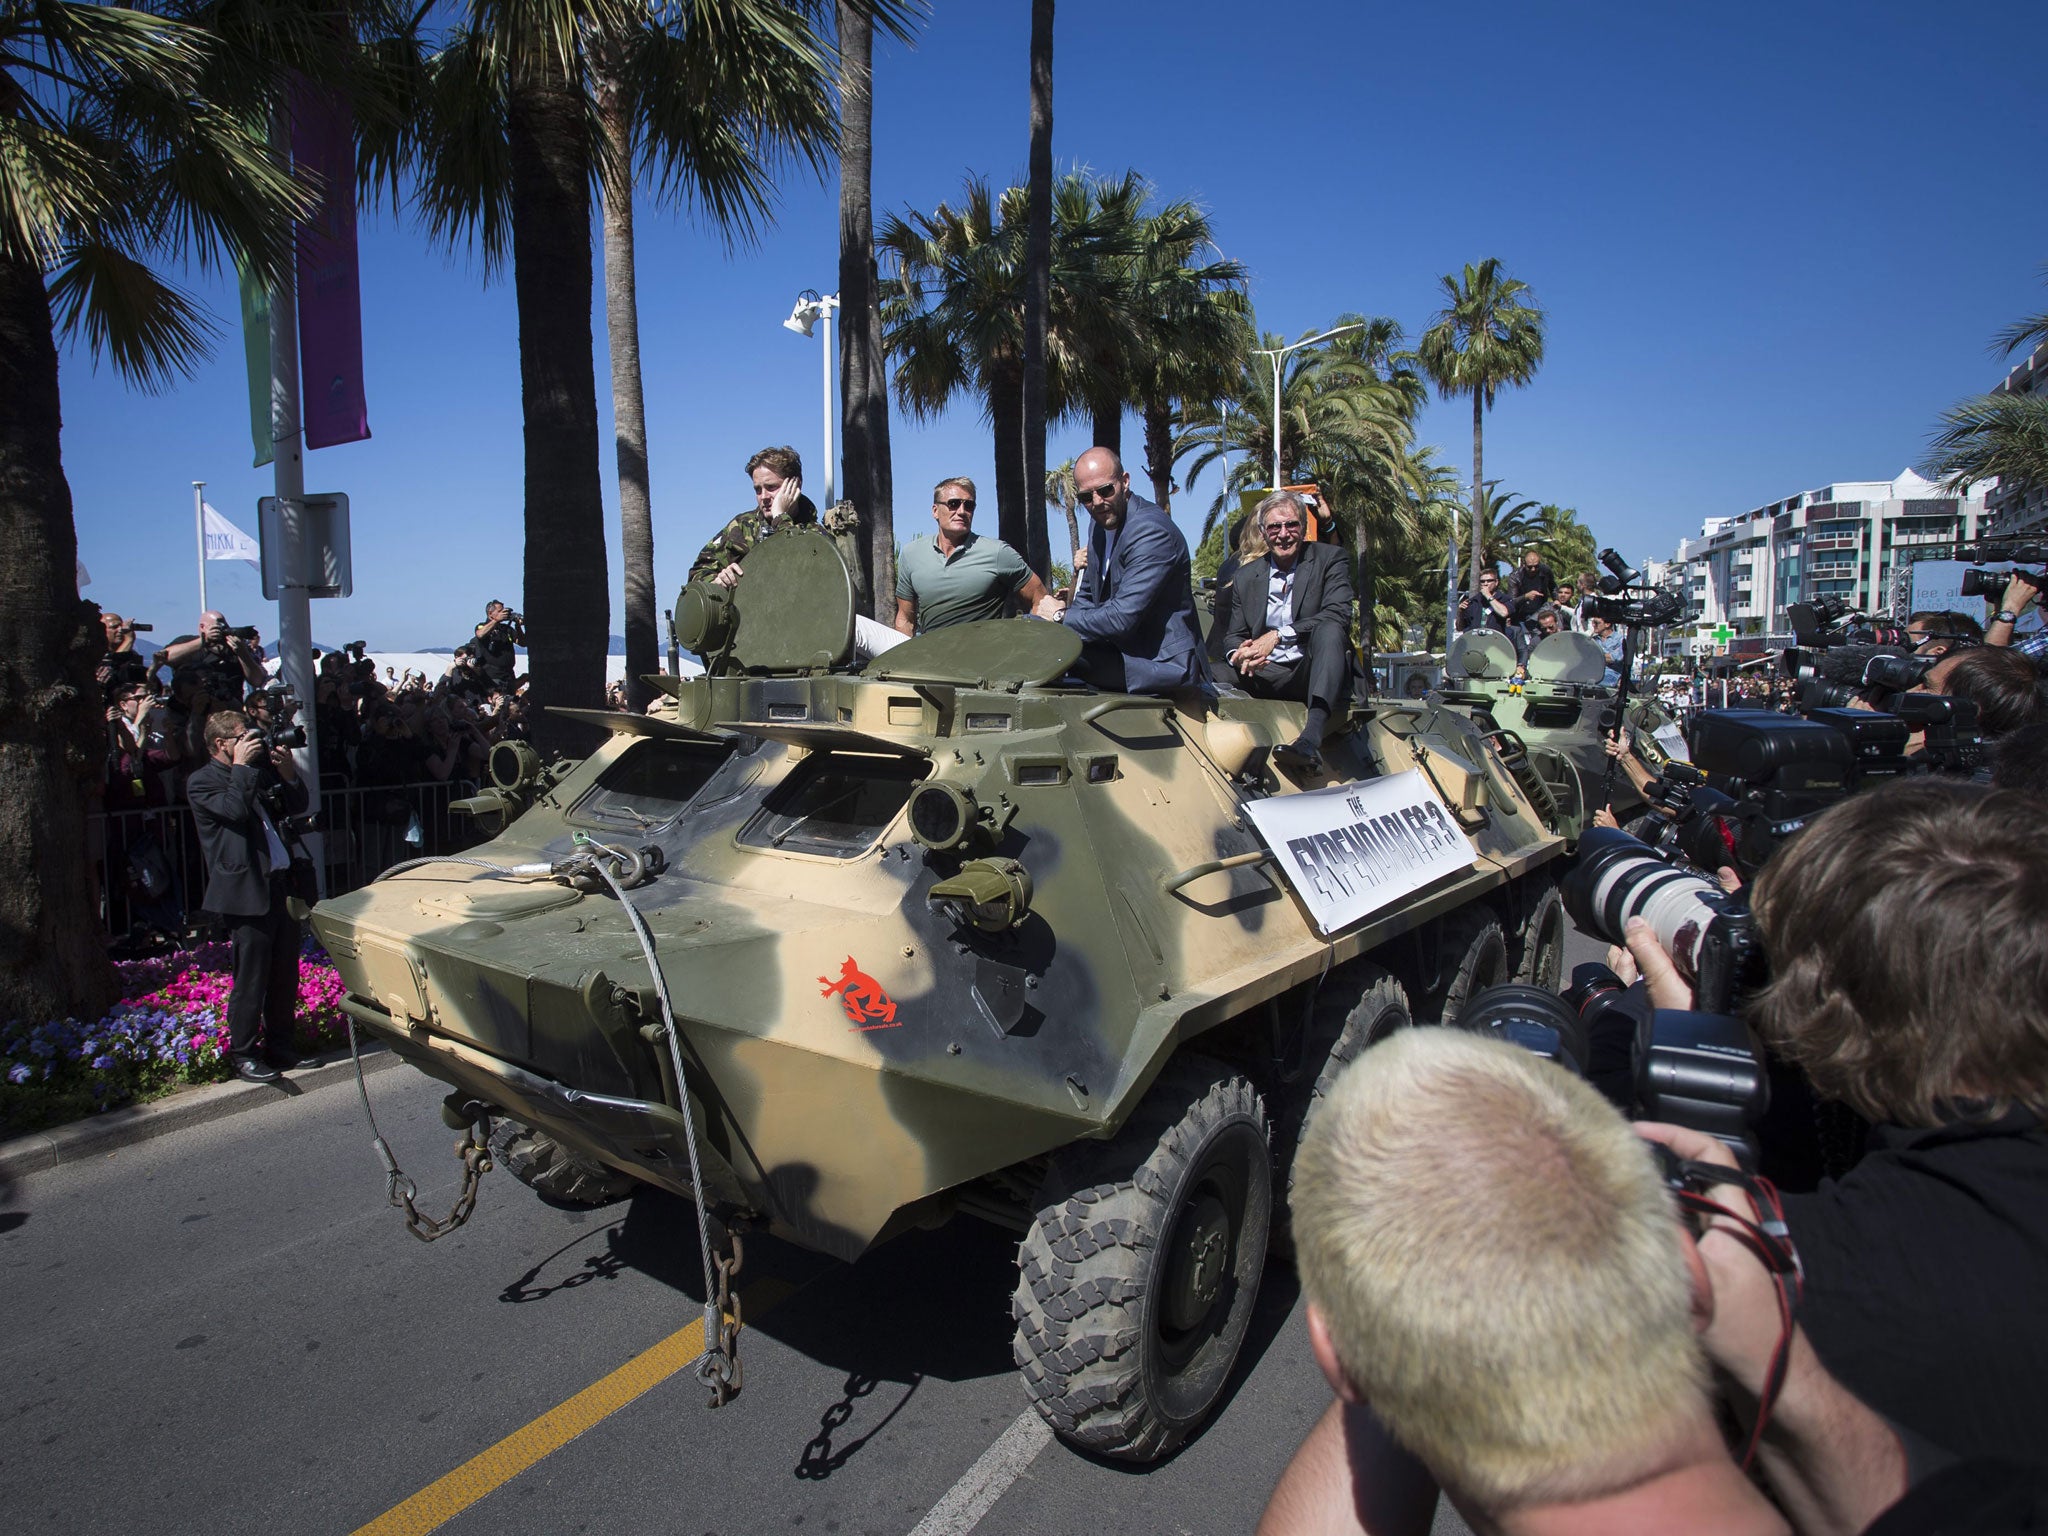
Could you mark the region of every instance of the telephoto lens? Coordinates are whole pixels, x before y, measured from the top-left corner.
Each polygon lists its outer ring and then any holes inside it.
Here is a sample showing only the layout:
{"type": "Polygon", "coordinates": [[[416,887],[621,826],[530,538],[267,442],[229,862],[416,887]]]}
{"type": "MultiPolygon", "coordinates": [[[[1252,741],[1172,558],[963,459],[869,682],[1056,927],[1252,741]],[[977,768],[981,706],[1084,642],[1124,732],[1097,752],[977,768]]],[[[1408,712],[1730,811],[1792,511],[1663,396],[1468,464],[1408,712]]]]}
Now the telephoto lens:
{"type": "Polygon", "coordinates": [[[1628,920],[1644,917],[1681,976],[1694,988],[1698,1009],[1725,1013],[1735,1005],[1752,975],[1757,959],[1744,898],[1724,892],[1713,880],[1617,829],[1590,828],[1580,837],[1574,867],[1560,883],[1567,910],[1580,930],[1612,944],[1623,944],[1628,920]]]}
{"type": "Polygon", "coordinates": [[[1561,1065],[1578,1077],[1588,1076],[1589,1046],[1587,1029],[1576,1008],[1564,998],[1539,987],[1511,983],[1492,986],[1474,995],[1457,1016],[1454,1027],[1503,1040],[1561,1065]]]}

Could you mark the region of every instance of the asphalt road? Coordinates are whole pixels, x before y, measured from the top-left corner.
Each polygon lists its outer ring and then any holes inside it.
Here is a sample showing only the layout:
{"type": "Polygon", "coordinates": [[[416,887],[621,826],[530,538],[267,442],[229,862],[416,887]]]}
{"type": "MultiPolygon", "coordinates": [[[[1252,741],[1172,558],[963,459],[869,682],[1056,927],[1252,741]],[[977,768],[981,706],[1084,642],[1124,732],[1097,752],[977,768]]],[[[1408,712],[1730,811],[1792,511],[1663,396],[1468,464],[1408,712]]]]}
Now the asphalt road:
{"type": "MultiPolygon", "coordinates": [[[[0,1332],[0,1459],[9,1528],[21,1532],[448,1532],[452,1536],[609,1532],[733,1536],[769,1531],[873,1536],[1117,1531],[1125,1535],[1251,1531],[1279,1472],[1329,1397],[1308,1350],[1292,1271],[1269,1265],[1251,1335],[1226,1399],[1206,1430],[1170,1462],[1139,1470],[1078,1455],[1040,1432],[1009,1360],[1014,1239],[971,1219],[896,1241],[852,1267],[827,1262],[767,1239],[750,1239],[743,1283],[751,1292],[743,1396],[715,1412],[690,1374],[642,1360],[637,1397],[620,1370],[662,1344],[689,1358],[703,1293],[689,1208],[652,1190],[593,1213],[554,1210],[502,1172],[486,1177],[473,1221],[438,1244],[418,1243],[390,1207],[353,1087],[338,1085],[35,1176],[0,1191],[5,1330],[0,1332]],[[607,1414],[592,1397],[622,1393],[631,1399],[607,1414]]],[[[382,1128],[429,1210],[445,1211],[460,1181],[434,1082],[405,1069],[369,1079],[382,1128]]]]}

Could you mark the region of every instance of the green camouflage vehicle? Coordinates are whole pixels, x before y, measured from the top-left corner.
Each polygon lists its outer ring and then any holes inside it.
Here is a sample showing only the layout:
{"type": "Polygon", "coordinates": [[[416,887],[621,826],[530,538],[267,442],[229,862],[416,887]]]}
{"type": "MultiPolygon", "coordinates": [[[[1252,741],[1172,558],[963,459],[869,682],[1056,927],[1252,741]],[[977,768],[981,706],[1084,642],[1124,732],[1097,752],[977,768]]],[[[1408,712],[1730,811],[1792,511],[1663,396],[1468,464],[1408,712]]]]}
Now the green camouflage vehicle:
{"type": "MultiPolygon", "coordinates": [[[[1540,638],[1531,648],[1520,678],[1513,641],[1497,631],[1476,629],[1457,636],[1447,656],[1446,698],[1482,709],[1494,724],[1518,737],[1551,793],[1572,842],[1598,808],[1611,802],[1622,821],[1645,811],[1646,803],[1623,771],[1610,773],[1604,742],[1607,716],[1617,689],[1602,683],[1608,663],[1598,644],[1587,634],[1566,631],[1540,638]]],[[[1626,710],[1629,744],[1653,772],[1685,748],[1676,722],[1652,694],[1632,692],[1626,710]]]]}
{"type": "Polygon", "coordinates": [[[1221,1393],[1247,1330],[1295,1143],[1339,1066],[1384,1032],[1453,1014],[1469,990],[1516,977],[1556,985],[1566,929],[1553,879],[1555,806],[1526,760],[1439,699],[1371,701],[1332,728],[1320,768],[1293,778],[1271,756],[1302,727],[1298,704],[1107,695],[1066,681],[1080,642],[1060,625],[1013,618],[931,632],[853,670],[851,582],[827,538],[793,531],[758,546],[733,591],[693,583],[678,602],[678,628],[708,675],[662,683],[674,703],[652,716],[586,712],[612,734],[587,760],[543,771],[530,753],[499,747],[494,804],[519,812],[467,864],[425,860],[317,908],[312,922],[347,984],[349,1014],[408,1062],[450,1084],[454,1120],[501,1116],[502,1161],[551,1197],[598,1201],[643,1183],[701,1198],[719,1223],[747,1222],[849,1262],[903,1230],[971,1213],[1021,1233],[1014,1350],[1034,1403],[1060,1434],[1091,1451],[1141,1461],[1164,1455],[1197,1428],[1221,1393]],[[1451,873],[1324,936],[1252,821],[1270,810],[1338,816],[1379,790],[1425,789],[1432,810],[1313,838],[1323,880],[1350,890],[1429,842],[1454,859],[1451,873]]]}

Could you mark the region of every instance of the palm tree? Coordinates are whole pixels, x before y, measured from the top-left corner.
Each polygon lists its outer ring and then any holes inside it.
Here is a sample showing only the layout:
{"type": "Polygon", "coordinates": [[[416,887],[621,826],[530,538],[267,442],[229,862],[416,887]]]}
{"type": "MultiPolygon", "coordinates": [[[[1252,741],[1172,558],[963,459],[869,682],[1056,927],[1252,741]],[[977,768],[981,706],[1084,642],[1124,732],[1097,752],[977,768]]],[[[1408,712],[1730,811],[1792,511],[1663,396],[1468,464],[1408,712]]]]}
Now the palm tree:
{"type": "Polygon", "coordinates": [[[1539,545],[1542,526],[1538,504],[1533,499],[1517,498],[1513,493],[1498,490],[1498,482],[1487,482],[1478,529],[1477,543],[1481,553],[1480,564],[1473,569],[1475,582],[1478,571],[1492,566],[1504,567],[1515,562],[1521,551],[1533,545],[1539,545]]]}
{"type": "MultiPolygon", "coordinates": [[[[1021,367],[1023,485],[1028,489],[1044,482],[1048,392],[1047,359],[1052,258],[1052,129],[1054,0],[1032,0],[1029,54],[1030,91],[1027,226],[1024,275],[1024,311],[1021,367]]],[[[1049,564],[1050,552],[1042,511],[1030,517],[1022,550],[1029,565],[1042,571],[1049,564]]]]}
{"type": "MultiPolygon", "coordinates": [[[[1421,337],[1417,355],[1425,372],[1445,397],[1470,394],[1473,402],[1473,470],[1471,507],[1484,502],[1483,455],[1483,418],[1501,387],[1527,385],[1543,358],[1545,317],[1534,303],[1527,284],[1504,275],[1497,258],[1487,258],[1476,266],[1467,263],[1461,276],[1446,273],[1439,281],[1447,303],[1421,337]]],[[[1474,520],[1472,558],[1475,568],[1482,558],[1479,524],[1474,520]]]]}
{"type": "MultiPolygon", "coordinates": [[[[1020,551],[1047,550],[1043,503],[1024,478],[1023,340],[1026,190],[1012,186],[997,197],[983,180],[970,179],[957,206],[942,203],[930,214],[911,211],[885,219],[877,235],[887,278],[883,314],[886,349],[896,361],[894,386],[899,405],[928,420],[962,392],[979,396],[992,427],[999,536],[1020,551]]],[[[1048,418],[1059,419],[1083,399],[1084,354],[1095,338],[1127,327],[1110,263],[1130,252],[1126,234],[1103,219],[1086,194],[1087,178],[1075,171],[1054,186],[1052,264],[1046,346],[1048,418]]]]}
{"type": "MultiPolygon", "coordinates": [[[[2048,489],[2048,397],[2038,393],[2013,393],[2002,386],[1987,394],[1968,397],[1943,413],[1941,426],[1933,436],[1922,473],[1954,490],[1996,476],[2005,490],[2014,493],[2013,505],[2022,505],[2033,491],[2048,489]]],[[[1993,343],[1994,354],[2031,353],[2048,339],[2048,313],[2024,318],[1999,332],[1993,343]]]]}
{"type": "MultiPolygon", "coordinates": [[[[751,239],[770,212],[775,165],[789,157],[819,169],[835,144],[824,49],[809,26],[816,7],[807,0],[702,0],[658,7],[641,0],[469,0],[428,63],[420,113],[405,133],[373,145],[371,172],[395,183],[402,165],[416,173],[415,207],[433,238],[451,245],[476,241],[490,271],[511,257],[518,314],[526,479],[525,608],[531,619],[530,669],[536,695],[548,703],[594,705],[602,698],[609,602],[599,471],[591,315],[590,203],[593,179],[605,174],[613,153],[600,130],[598,62],[603,61],[641,159],[656,174],[656,192],[697,209],[729,240],[751,239]]],[[[541,730],[557,738],[561,728],[541,715],[541,730]]],[[[651,601],[651,575],[634,583],[651,601]]]]}
{"type": "Polygon", "coordinates": [[[125,6],[40,0],[0,8],[0,284],[0,655],[0,1020],[98,1015],[115,993],[93,905],[86,845],[85,792],[102,763],[104,719],[93,666],[100,647],[95,606],[77,598],[72,501],[62,463],[57,331],[75,335],[143,390],[164,389],[205,354],[213,327],[204,310],[162,272],[163,263],[239,263],[269,284],[291,272],[293,221],[315,205],[250,125],[265,123],[285,102],[287,64],[335,84],[350,84],[332,66],[351,67],[354,14],[338,32],[291,13],[259,19],[270,53],[259,58],[243,38],[125,6]]]}
{"type": "Polygon", "coordinates": [[[874,24],[878,18],[893,36],[908,38],[912,12],[922,5],[900,5],[891,0],[836,0],[841,120],[839,297],[841,302],[840,355],[843,494],[861,513],[860,568],[856,573],[861,608],[878,618],[894,611],[894,535],[887,388],[882,341],[872,211],[872,56],[874,24]]]}
{"type": "Polygon", "coordinates": [[[1075,475],[1075,459],[1070,458],[1055,469],[1047,471],[1044,478],[1045,500],[1048,506],[1058,506],[1063,512],[1069,540],[1070,559],[1084,548],[1077,517],[1078,487],[1075,475]]]}

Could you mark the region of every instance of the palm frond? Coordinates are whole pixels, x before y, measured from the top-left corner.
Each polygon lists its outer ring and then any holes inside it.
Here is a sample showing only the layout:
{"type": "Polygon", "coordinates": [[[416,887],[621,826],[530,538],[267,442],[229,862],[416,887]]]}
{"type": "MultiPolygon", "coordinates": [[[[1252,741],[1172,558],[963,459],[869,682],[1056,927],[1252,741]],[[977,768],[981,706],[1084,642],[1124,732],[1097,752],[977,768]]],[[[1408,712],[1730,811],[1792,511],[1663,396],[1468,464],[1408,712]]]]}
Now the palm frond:
{"type": "Polygon", "coordinates": [[[159,277],[144,263],[109,243],[78,242],[65,250],[48,285],[53,313],[60,328],[82,334],[95,361],[105,356],[130,382],[152,394],[167,389],[205,357],[217,328],[194,298],[159,277]]]}

